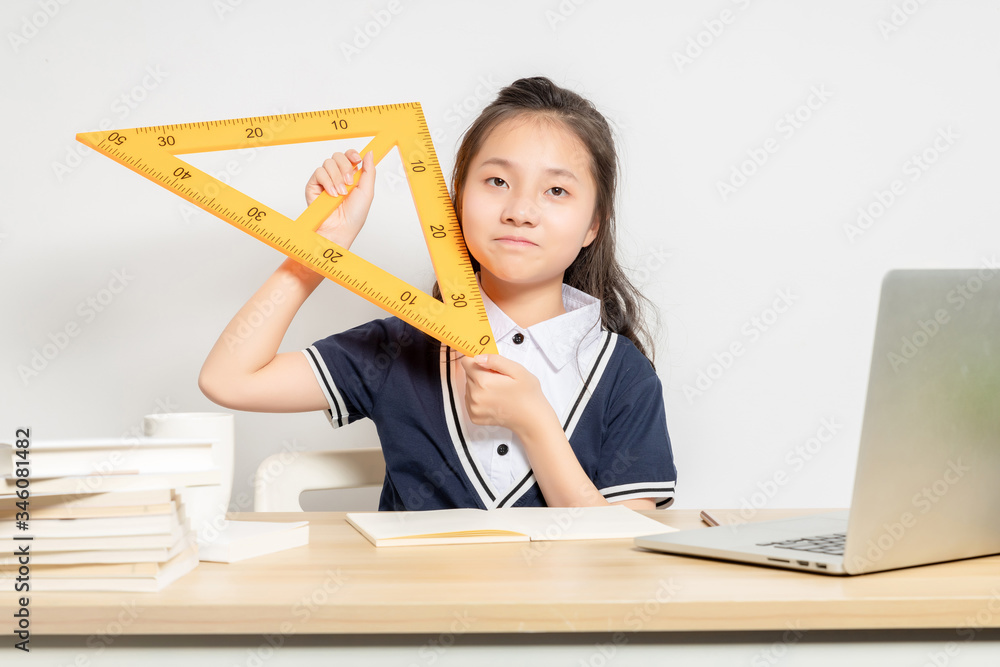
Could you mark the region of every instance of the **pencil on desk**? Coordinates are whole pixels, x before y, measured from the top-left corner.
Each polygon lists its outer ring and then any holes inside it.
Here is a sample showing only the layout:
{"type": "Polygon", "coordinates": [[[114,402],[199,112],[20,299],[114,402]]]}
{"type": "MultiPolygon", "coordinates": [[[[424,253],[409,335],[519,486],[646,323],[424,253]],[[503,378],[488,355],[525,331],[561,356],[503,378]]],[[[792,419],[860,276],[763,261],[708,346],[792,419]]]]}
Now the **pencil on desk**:
{"type": "Polygon", "coordinates": [[[701,520],[709,526],[714,527],[720,525],[717,519],[710,514],[706,511],[702,510],[700,513],[701,520]]]}

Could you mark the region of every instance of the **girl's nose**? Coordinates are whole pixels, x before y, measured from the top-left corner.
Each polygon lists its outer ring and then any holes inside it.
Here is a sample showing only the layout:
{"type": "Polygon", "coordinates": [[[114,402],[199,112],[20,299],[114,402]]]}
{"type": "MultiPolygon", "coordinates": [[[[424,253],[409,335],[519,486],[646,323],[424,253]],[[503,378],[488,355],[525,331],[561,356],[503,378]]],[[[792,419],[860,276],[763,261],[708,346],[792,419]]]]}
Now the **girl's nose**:
{"type": "Polygon", "coordinates": [[[539,218],[540,212],[537,206],[528,197],[511,197],[504,209],[502,214],[504,222],[518,226],[525,225],[533,225],[537,224],[539,218]]]}

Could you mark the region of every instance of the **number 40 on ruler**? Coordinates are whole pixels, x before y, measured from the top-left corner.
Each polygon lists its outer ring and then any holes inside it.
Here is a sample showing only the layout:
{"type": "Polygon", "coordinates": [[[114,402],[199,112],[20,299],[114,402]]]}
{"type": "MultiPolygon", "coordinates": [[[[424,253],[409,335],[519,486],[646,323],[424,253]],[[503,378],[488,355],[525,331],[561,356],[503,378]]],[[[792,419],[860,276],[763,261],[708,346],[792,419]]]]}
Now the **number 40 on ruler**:
{"type": "Polygon", "coordinates": [[[467,355],[497,352],[496,346],[461,231],[419,103],[402,104],[82,133],[76,139],[282,252],[467,355]],[[362,152],[372,151],[377,164],[396,146],[402,160],[422,230],[444,301],[440,301],[316,233],[316,229],[345,199],[322,193],[296,220],[287,217],[176,157],[182,154],[373,136],[362,152]]]}

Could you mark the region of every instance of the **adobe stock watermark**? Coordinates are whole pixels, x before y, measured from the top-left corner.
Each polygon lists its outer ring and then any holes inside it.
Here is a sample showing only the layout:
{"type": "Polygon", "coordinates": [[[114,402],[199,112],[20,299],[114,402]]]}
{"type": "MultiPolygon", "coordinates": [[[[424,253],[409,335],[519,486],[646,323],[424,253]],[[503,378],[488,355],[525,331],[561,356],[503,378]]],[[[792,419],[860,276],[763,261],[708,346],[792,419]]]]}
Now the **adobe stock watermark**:
{"type": "Polygon", "coordinates": [[[370,12],[370,20],[354,27],[353,35],[350,41],[340,41],[339,48],[347,63],[349,63],[371,45],[389,26],[393,21],[405,9],[402,0],[389,0],[383,8],[370,12]]]}
{"type": "MultiPolygon", "coordinates": [[[[261,487],[271,483],[285,473],[289,466],[300,458],[305,449],[295,438],[288,440],[283,440],[277,458],[268,457],[267,465],[263,470],[262,474],[258,477],[256,469],[251,471],[246,480],[246,485],[254,489],[254,494],[264,493],[261,487]]],[[[253,508],[254,497],[246,492],[242,492],[232,499],[236,507],[236,511],[245,511],[253,508]]],[[[221,530],[224,524],[215,526],[215,530],[221,530]]]]}
{"type": "Polygon", "coordinates": [[[804,469],[806,465],[822,452],[826,445],[832,442],[844,426],[835,416],[821,418],[819,426],[814,433],[803,441],[797,443],[787,451],[783,459],[785,466],[774,471],[769,478],[755,482],[756,490],[739,500],[739,518],[731,517],[728,523],[733,526],[742,525],[754,519],[760,509],[765,508],[792,479],[804,469]]]}
{"type": "Polygon", "coordinates": [[[40,0],[36,3],[38,9],[21,17],[19,28],[15,31],[8,32],[8,41],[13,51],[16,55],[20,49],[24,47],[44,30],[60,12],[62,8],[69,4],[70,0],[40,0]]]}
{"type": "Polygon", "coordinates": [[[842,227],[847,240],[853,244],[870,229],[891,209],[908,190],[908,183],[917,183],[933,165],[938,162],[942,155],[951,149],[961,136],[950,126],[938,128],[935,138],[922,150],[909,156],[901,166],[902,177],[893,179],[884,189],[879,188],[873,191],[871,200],[866,204],[857,208],[857,215],[854,223],[844,223],[842,227]]]}
{"type": "MultiPolygon", "coordinates": [[[[252,161],[263,147],[255,146],[255,147],[239,149],[236,154],[239,159],[229,159],[221,170],[206,173],[225,185],[230,185],[233,176],[240,174],[248,162],[252,161]]],[[[185,224],[189,223],[196,212],[202,210],[182,198],[178,204],[178,210],[182,219],[185,224]]]]}
{"type": "Polygon", "coordinates": [[[561,0],[555,8],[550,8],[545,11],[544,16],[551,30],[555,32],[559,26],[573,16],[579,7],[589,1],[587,0],[561,0]]]}
{"type": "Polygon", "coordinates": [[[786,112],[775,122],[774,127],[777,136],[768,137],[759,146],[746,149],[747,158],[733,165],[728,178],[716,181],[716,189],[724,203],[747,184],[760,170],[782,148],[782,141],[788,141],[812,119],[816,113],[826,105],[833,96],[823,83],[812,87],[803,102],[791,110],[786,112]]]}
{"type": "Polygon", "coordinates": [[[225,20],[229,14],[231,14],[244,4],[244,0],[213,0],[212,7],[220,21],[225,20]]]}
{"type": "Polygon", "coordinates": [[[741,338],[734,340],[722,351],[714,353],[711,362],[697,372],[695,380],[683,386],[683,392],[690,405],[697,399],[701,397],[715,385],[734,365],[737,359],[744,355],[749,348],[761,339],[764,334],[773,328],[795,303],[800,298],[787,288],[778,290],[770,305],[765,307],[758,313],[747,319],[740,327],[741,338]]]}
{"type": "Polygon", "coordinates": [[[458,636],[470,631],[477,619],[470,617],[468,610],[464,610],[461,614],[454,612],[452,621],[447,632],[442,632],[436,637],[430,639],[422,645],[418,651],[419,662],[409,662],[409,667],[420,667],[424,665],[432,665],[437,662],[446,651],[454,645],[458,636]]]}
{"type": "Polygon", "coordinates": [[[786,622],[786,629],[782,636],[780,641],[776,641],[766,648],[759,650],[750,660],[751,667],[772,667],[777,664],[789,653],[790,649],[800,642],[805,636],[806,632],[802,628],[801,621],[797,619],[793,622],[786,622]]]}
{"type": "MultiPolygon", "coordinates": [[[[75,498],[97,489],[100,484],[100,476],[119,474],[125,459],[123,451],[127,449],[133,449],[145,435],[143,427],[143,418],[120,435],[122,448],[111,451],[106,459],[94,465],[91,477],[96,479],[80,480],[75,498]],[[92,484],[93,488],[83,489],[92,484]]],[[[154,402],[153,415],[178,412],[181,406],[168,397],[162,399],[158,397],[154,402]]]]}
{"type": "MultiPolygon", "coordinates": [[[[544,540],[532,540],[521,546],[521,555],[525,562],[530,564],[533,560],[551,549],[554,542],[562,538],[583,513],[583,506],[598,506],[608,501],[595,486],[588,480],[578,488],[578,494],[582,506],[565,507],[554,516],[542,532],[544,540]]],[[[636,464],[640,459],[629,451],[617,450],[614,459],[605,470],[614,478],[620,478],[636,464]]],[[[628,500],[630,495],[615,496],[616,500],[628,500]]]]}
{"type": "MultiPolygon", "coordinates": [[[[141,421],[120,435],[122,447],[112,451],[101,461],[94,463],[90,473],[78,479],[73,491],[62,494],[65,498],[67,507],[73,507],[81,497],[100,492],[105,478],[121,474],[121,470],[126,460],[124,451],[133,448],[144,435],[141,421]]],[[[155,399],[155,408],[151,414],[162,414],[179,411],[180,405],[174,404],[170,396],[163,399],[155,399]]]]}
{"type": "MultiPolygon", "coordinates": [[[[106,131],[119,127],[149,97],[150,93],[158,88],[168,76],[167,72],[163,71],[160,65],[146,67],[144,75],[138,83],[122,93],[111,102],[110,109],[113,116],[106,116],[97,123],[97,130],[106,131]]],[[[73,141],[68,146],[62,162],[54,161],[51,166],[58,183],[62,183],[63,179],[74,171],[82,164],[85,157],[95,151],[77,141],[73,141]]]]}
{"type": "Polygon", "coordinates": [[[887,360],[895,373],[908,364],[951,322],[953,313],[962,310],[983,289],[984,285],[995,277],[1000,267],[995,256],[984,260],[982,265],[976,273],[957,285],[946,294],[945,301],[949,306],[938,308],[926,319],[918,320],[916,328],[909,334],[902,336],[898,350],[887,352],[887,360]]]}
{"type": "MultiPolygon", "coordinates": [[[[406,328],[393,340],[386,339],[378,341],[377,354],[370,360],[366,359],[360,370],[363,378],[354,373],[349,381],[355,390],[363,392],[380,378],[385,377],[387,369],[401,356],[404,350],[412,345],[416,340],[410,329],[406,328]]],[[[422,484],[420,494],[424,495],[424,488],[422,484]]]]}
{"type": "MultiPolygon", "coordinates": [[[[134,448],[145,435],[141,421],[121,434],[121,448],[110,451],[104,459],[94,464],[93,468],[87,476],[78,480],[73,498],[75,500],[81,496],[99,491],[105,477],[120,474],[127,460],[125,451],[134,448]]],[[[180,406],[174,403],[169,396],[164,399],[154,399],[155,407],[151,414],[165,414],[179,411],[180,406]]]]}
{"type": "MultiPolygon", "coordinates": [[[[965,642],[969,642],[975,639],[982,630],[994,624],[994,619],[1000,611],[1000,588],[993,588],[990,592],[990,597],[982,608],[978,610],[976,614],[965,618],[962,625],[956,631],[959,637],[965,642]]],[[[926,653],[927,660],[923,663],[922,667],[946,667],[961,653],[962,647],[956,642],[947,642],[942,650],[926,653]]]]}
{"type": "Polygon", "coordinates": [[[679,73],[683,74],[685,68],[691,65],[716,43],[736,20],[741,12],[749,8],[753,0],[731,0],[736,5],[737,11],[726,8],[721,10],[717,16],[702,21],[702,27],[693,35],[689,36],[683,49],[673,51],[672,56],[679,73]]]}
{"type": "Polygon", "coordinates": [[[492,73],[479,77],[473,90],[461,100],[452,104],[444,114],[444,121],[448,124],[449,129],[457,133],[474,120],[487,101],[491,100],[497,91],[502,87],[502,83],[492,73]]]}
{"type": "MultiPolygon", "coordinates": [[[[443,114],[443,123],[436,123],[433,127],[429,127],[433,145],[440,147],[450,144],[478,115],[480,111],[495,95],[503,85],[493,73],[479,76],[472,90],[458,101],[453,103],[443,114]]],[[[377,171],[382,177],[391,192],[395,192],[401,186],[409,188],[402,162],[393,162],[389,168],[377,167],[377,171]]]]}
{"type": "Polygon", "coordinates": [[[439,489],[443,488],[449,481],[454,481],[455,474],[445,466],[442,468],[431,471],[425,475],[426,480],[415,488],[412,487],[408,489],[406,498],[404,498],[405,506],[407,510],[421,510],[429,500],[431,500],[439,489]]]}
{"type": "MultiPolygon", "coordinates": [[[[124,444],[130,446],[137,444],[140,439],[146,437],[143,425],[143,419],[139,421],[126,431],[122,433],[120,437],[124,444]]],[[[168,414],[180,411],[180,405],[173,402],[169,396],[164,398],[156,398],[154,402],[155,406],[151,414],[155,415],[162,414],[168,414]]]]}
{"type": "Polygon", "coordinates": [[[909,22],[919,11],[926,4],[927,0],[904,0],[901,2],[893,5],[887,18],[877,20],[876,26],[885,41],[889,40],[890,36],[897,32],[909,22]]]}
{"type": "Polygon", "coordinates": [[[223,339],[229,351],[234,350],[252,337],[255,332],[268,321],[279,305],[286,301],[286,294],[283,290],[275,288],[266,298],[254,300],[250,313],[238,316],[235,330],[224,332],[223,339]]]}
{"type": "Polygon", "coordinates": [[[532,540],[524,544],[521,549],[521,554],[526,563],[530,563],[536,558],[550,549],[554,540],[565,534],[577,519],[582,515],[583,511],[582,507],[568,507],[557,513],[543,531],[544,540],[532,540]]]}
{"type": "Polygon", "coordinates": [[[84,643],[87,648],[93,651],[89,654],[81,652],[75,655],[72,663],[67,663],[65,667],[90,667],[104,663],[96,659],[105,653],[126,630],[135,623],[144,609],[138,605],[134,598],[128,602],[120,602],[121,609],[113,619],[107,622],[101,631],[88,636],[84,643]]]}
{"type": "MultiPolygon", "coordinates": [[[[259,151],[269,146],[252,146],[247,148],[242,148],[235,151],[235,158],[228,160],[221,170],[205,173],[226,185],[231,185],[232,178],[240,174],[249,162],[255,159],[259,151]]],[[[283,109],[271,115],[266,123],[258,123],[258,125],[267,136],[277,136],[287,128],[290,123],[284,117],[289,112],[283,109]]],[[[202,210],[182,198],[178,203],[178,210],[184,223],[188,224],[196,212],[202,210]]],[[[218,186],[212,182],[211,186],[216,190],[207,196],[213,197],[218,194],[218,186]]],[[[209,187],[205,187],[208,194],[209,187]]]]}
{"type": "Polygon", "coordinates": [[[247,649],[245,659],[239,663],[229,663],[235,665],[240,664],[244,667],[259,667],[272,658],[284,645],[288,637],[294,636],[298,632],[298,628],[309,621],[319,608],[327,604],[351,579],[338,568],[334,570],[327,570],[323,582],[293,605],[289,611],[296,621],[286,620],[281,622],[278,633],[261,634],[263,641],[256,647],[247,649]]]}
{"type": "Polygon", "coordinates": [[[961,481],[964,475],[972,469],[963,464],[960,458],[949,461],[941,476],[927,484],[911,497],[911,506],[918,512],[903,511],[895,522],[883,523],[883,532],[875,538],[869,539],[865,546],[864,556],[853,556],[852,561],[854,570],[870,569],[885,557],[919,521],[919,515],[925,515],[948,494],[951,489],[961,481]]]}
{"type": "Polygon", "coordinates": [[[673,253],[659,246],[649,252],[637,258],[638,268],[631,271],[634,284],[638,286],[648,284],[656,274],[666,267],[667,261],[673,257],[673,253]]]}
{"type": "Polygon", "coordinates": [[[48,368],[72,343],[75,338],[80,335],[84,328],[91,323],[112,304],[134,279],[127,268],[113,270],[110,279],[105,286],[81,300],[76,307],[77,318],[72,318],[55,331],[47,333],[47,341],[31,349],[28,361],[17,365],[16,370],[24,387],[29,386],[30,382],[48,368]]]}
{"type": "Polygon", "coordinates": [[[623,623],[627,630],[614,632],[610,642],[595,644],[594,649],[589,658],[577,660],[580,667],[606,667],[614,662],[619,649],[628,643],[630,639],[630,633],[643,630],[653,618],[657,616],[665,605],[669,604],[676,599],[683,588],[671,578],[658,580],[655,592],[643,602],[634,606],[623,618],[623,623]]]}

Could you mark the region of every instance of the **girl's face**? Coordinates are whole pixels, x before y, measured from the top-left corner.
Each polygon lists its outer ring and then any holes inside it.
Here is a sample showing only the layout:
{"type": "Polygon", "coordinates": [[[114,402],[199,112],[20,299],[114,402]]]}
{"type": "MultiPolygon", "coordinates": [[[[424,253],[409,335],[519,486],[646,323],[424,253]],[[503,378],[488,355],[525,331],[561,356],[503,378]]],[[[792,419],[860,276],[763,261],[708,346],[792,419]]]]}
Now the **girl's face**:
{"type": "Polygon", "coordinates": [[[561,285],[564,272],[577,256],[581,248],[590,244],[596,236],[598,227],[595,212],[597,190],[591,172],[591,156],[583,143],[559,121],[539,116],[524,115],[503,121],[487,137],[478,153],[472,159],[465,183],[461,215],[464,237],[470,252],[480,263],[483,285],[498,286],[498,282],[525,287],[561,285]]]}

